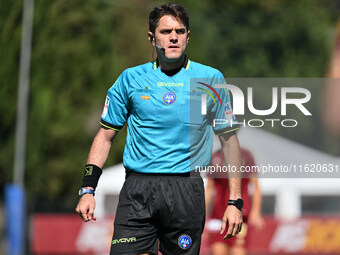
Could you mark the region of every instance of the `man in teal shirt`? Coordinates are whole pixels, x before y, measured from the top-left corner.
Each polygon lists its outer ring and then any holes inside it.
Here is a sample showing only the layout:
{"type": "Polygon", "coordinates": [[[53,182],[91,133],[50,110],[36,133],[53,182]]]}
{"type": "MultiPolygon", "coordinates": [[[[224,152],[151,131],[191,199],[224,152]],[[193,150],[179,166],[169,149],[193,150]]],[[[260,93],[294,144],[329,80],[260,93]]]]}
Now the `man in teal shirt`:
{"type": "MultiPolygon", "coordinates": [[[[214,86],[224,82],[223,76],[218,70],[189,60],[185,54],[190,32],[188,14],[184,8],[175,4],[167,4],[157,7],[150,13],[148,39],[156,49],[157,59],[152,62],[125,70],[109,90],[101,118],[101,127],[93,142],[86,165],[80,199],[76,210],[86,222],[93,218],[95,204],[94,191],[110,150],[114,137],[127,122],[128,130],[123,160],[126,171],[126,180],[121,192],[114,225],[114,231],[110,254],[157,254],[159,240],[159,249],[164,254],[198,254],[205,220],[204,188],[202,179],[194,168],[209,165],[211,156],[213,131],[219,136],[227,164],[238,170],[241,164],[239,146],[235,131],[238,125],[230,121],[223,121],[218,125],[214,125],[214,120],[225,120],[230,112],[230,96],[228,91],[214,86]],[[206,104],[207,115],[201,113],[201,102],[203,94],[207,95],[206,104]]],[[[230,189],[230,198],[221,227],[221,234],[226,230],[225,238],[234,236],[241,230],[242,220],[241,180],[238,176],[229,179],[230,189]]]]}

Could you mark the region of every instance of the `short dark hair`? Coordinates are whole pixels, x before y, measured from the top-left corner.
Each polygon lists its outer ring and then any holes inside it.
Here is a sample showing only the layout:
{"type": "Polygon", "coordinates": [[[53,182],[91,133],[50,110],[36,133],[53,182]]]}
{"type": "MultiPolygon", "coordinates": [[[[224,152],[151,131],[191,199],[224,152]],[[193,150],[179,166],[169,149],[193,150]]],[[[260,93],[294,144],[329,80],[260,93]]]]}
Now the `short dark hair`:
{"type": "Polygon", "coordinates": [[[183,23],[187,30],[188,32],[189,28],[189,17],[187,12],[185,8],[177,4],[172,3],[169,3],[155,7],[150,13],[149,18],[149,31],[153,33],[154,33],[159,20],[165,15],[170,15],[178,19],[183,23]]]}

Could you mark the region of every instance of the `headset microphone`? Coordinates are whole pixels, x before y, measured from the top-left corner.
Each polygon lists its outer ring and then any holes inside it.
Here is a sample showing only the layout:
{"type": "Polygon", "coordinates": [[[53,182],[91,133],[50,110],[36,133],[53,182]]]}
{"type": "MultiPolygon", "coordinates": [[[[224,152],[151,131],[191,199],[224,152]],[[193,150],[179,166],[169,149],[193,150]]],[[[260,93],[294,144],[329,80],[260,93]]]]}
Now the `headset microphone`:
{"type": "Polygon", "coordinates": [[[165,48],[162,47],[156,44],[155,46],[160,50],[161,54],[165,55],[165,48]]]}
{"type": "Polygon", "coordinates": [[[150,41],[152,42],[153,41],[154,42],[156,47],[159,49],[161,54],[165,55],[165,48],[162,47],[156,43],[154,35],[152,34],[150,37],[150,41]]]}

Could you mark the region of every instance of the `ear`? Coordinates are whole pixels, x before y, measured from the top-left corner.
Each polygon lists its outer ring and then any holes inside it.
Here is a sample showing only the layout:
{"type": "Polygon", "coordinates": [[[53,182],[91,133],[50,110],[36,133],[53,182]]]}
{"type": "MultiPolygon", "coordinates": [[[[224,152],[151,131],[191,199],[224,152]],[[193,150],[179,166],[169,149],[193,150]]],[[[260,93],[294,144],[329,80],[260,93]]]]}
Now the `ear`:
{"type": "Polygon", "coordinates": [[[149,31],[147,34],[148,38],[148,39],[152,45],[153,46],[155,46],[155,41],[154,34],[153,33],[149,31]]]}
{"type": "Polygon", "coordinates": [[[190,33],[190,30],[188,30],[187,35],[187,44],[189,41],[190,35],[189,37],[190,33]]]}

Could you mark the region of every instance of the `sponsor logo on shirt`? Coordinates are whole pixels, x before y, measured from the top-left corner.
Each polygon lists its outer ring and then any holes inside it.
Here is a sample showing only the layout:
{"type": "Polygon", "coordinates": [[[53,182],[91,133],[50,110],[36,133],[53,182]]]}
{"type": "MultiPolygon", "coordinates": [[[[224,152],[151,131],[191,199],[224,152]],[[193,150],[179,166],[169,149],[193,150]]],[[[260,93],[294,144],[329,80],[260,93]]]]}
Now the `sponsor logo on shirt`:
{"type": "Polygon", "coordinates": [[[174,92],[170,91],[168,92],[166,92],[163,96],[163,102],[168,105],[169,105],[173,104],[176,100],[176,94],[174,92]]]}
{"type": "Polygon", "coordinates": [[[157,86],[174,87],[184,87],[184,84],[182,83],[169,83],[163,82],[159,82],[158,81],[157,86]]]}
{"type": "Polygon", "coordinates": [[[190,248],[192,243],[192,240],[190,236],[185,234],[183,235],[181,235],[178,240],[178,244],[180,248],[185,249],[185,250],[190,248]]]}

